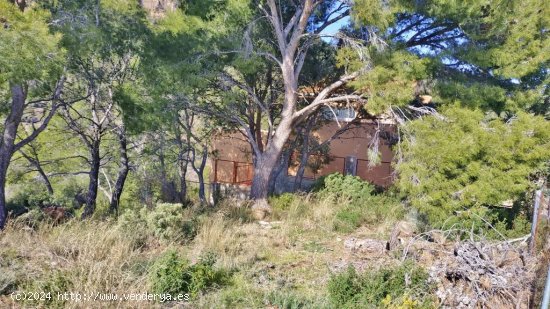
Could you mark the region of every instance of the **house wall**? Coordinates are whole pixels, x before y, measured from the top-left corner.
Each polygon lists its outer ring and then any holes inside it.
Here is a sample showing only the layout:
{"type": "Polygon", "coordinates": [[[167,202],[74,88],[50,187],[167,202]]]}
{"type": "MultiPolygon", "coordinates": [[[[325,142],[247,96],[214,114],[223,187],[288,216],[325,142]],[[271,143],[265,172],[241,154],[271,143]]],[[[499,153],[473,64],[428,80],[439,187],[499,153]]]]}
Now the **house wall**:
{"type": "MultiPolygon", "coordinates": [[[[313,179],[336,172],[344,173],[345,158],[348,156],[353,156],[357,158],[357,176],[374,184],[381,186],[387,186],[391,184],[392,180],[391,176],[393,171],[391,167],[391,163],[393,159],[393,154],[390,143],[385,138],[379,138],[379,149],[381,156],[381,163],[374,166],[369,166],[368,153],[368,149],[369,145],[376,133],[378,124],[370,122],[365,122],[348,130],[340,135],[330,143],[330,155],[331,159],[329,163],[323,166],[317,171],[313,171],[309,168],[307,168],[304,176],[308,178],[313,179]]],[[[337,122],[331,121],[314,131],[312,135],[316,137],[320,142],[327,140],[337,132],[340,128],[337,122]]],[[[395,125],[381,124],[380,127],[381,132],[379,136],[385,136],[388,134],[395,134],[395,125]]],[[[290,168],[289,175],[295,176],[295,169],[290,168]]]]}
{"type": "MultiPolygon", "coordinates": [[[[392,172],[391,164],[393,157],[390,142],[383,137],[396,134],[396,129],[394,125],[388,124],[380,124],[379,150],[381,154],[381,163],[375,166],[370,167],[367,152],[370,143],[375,135],[378,125],[375,123],[365,121],[349,129],[330,142],[330,160],[328,164],[324,165],[316,172],[306,167],[305,178],[305,185],[320,177],[336,172],[344,173],[344,161],[347,156],[353,156],[357,158],[357,176],[374,184],[385,187],[392,183],[392,172]]],[[[228,183],[249,184],[253,177],[252,156],[250,146],[243,136],[239,133],[224,134],[214,140],[212,147],[215,153],[211,162],[213,169],[210,181],[215,182],[228,183]]],[[[313,131],[312,135],[320,142],[327,140],[340,128],[337,122],[331,121],[313,131]]],[[[277,182],[283,187],[279,191],[287,191],[291,186],[287,186],[283,183],[294,183],[293,179],[296,174],[297,167],[290,166],[287,175],[277,182]]]]}
{"type": "Polygon", "coordinates": [[[234,183],[238,184],[249,185],[252,179],[253,173],[253,157],[249,143],[244,138],[239,132],[231,133],[220,134],[212,143],[213,154],[210,158],[213,172],[210,175],[210,182],[227,183],[234,183]]]}

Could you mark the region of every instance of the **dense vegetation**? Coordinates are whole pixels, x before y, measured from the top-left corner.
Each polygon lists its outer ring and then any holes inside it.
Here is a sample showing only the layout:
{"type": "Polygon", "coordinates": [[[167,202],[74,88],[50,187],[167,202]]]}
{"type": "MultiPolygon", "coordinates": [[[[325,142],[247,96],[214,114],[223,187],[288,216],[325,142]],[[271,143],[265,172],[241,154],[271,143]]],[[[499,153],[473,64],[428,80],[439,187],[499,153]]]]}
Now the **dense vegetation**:
{"type": "MultiPolygon", "coordinates": [[[[520,238],[530,232],[535,190],[546,190],[550,171],[550,5],[545,0],[441,0],[419,1],[397,0],[209,0],[153,1],[113,0],[0,0],[0,307],[13,291],[42,290],[57,292],[76,290],[126,292],[187,293],[198,307],[359,308],[385,306],[389,308],[433,307],[438,305],[425,265],[409,261],[376,267],[360,272],[353,268],[332,274],[322,268],[337,258],[339,239],[350,235],[388,238],[397,222],[410,222],[417,232],[452,229],[457,240],[475,235],[489,239],[520,238]],[[318,179],[309,192],[274,193],[274,182],[285,173],[292,155],[298,154],[295,189],[300,189],[305,170],[329,164],[330,143],[319,141],[312,132],[327,108],[354,108],[356,119],[390,119],[398,126],[396,135],[378,137],[393,145],[395,178],[390,188],[379,188],[356,177],[333,174],[318,179]],[[209,195],[210,160],[218,155],[210,146],[224,132],[236,132],[249,143],[254,172],[248,202],[222,198],[215,205],[209,195]],[[258,227],[255,219],[266,216],[271,223],[258,227]],[[323,158],[312,166],[307,157],[323,158]]],[[[379,138],[364,150],[373,166],[379,163],[379,138]]],[[[72,306],[68,301],[48,300],[47,307],[72,306]]],[[[29,299],[24,305],[41,305],[29,299]]]]}

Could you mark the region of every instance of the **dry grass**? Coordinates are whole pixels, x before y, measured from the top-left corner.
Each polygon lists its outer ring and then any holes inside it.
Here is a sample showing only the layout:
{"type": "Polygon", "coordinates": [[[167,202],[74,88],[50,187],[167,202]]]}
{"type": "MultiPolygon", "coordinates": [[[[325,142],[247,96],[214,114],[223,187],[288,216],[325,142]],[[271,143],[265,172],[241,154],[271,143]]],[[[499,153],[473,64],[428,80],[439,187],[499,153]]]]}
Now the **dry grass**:
{"type": "MultiPolygon", "coordinates": [[[[275,291],[280,292],[289,291],[313,299],[324,297],[325,286],[330,276],[329,266],[342,257],[342,239],[346,236],[333,230],[335,211],[342,205],[334,205],[331,199],[317,200],[306,194],[294,199],[285,209],[275,209],[271,224],[260,224],[251,220],[247,204],[228,202],[213,211],[194,215],[187,210],[183,215],[187,218],[198,215],[198,233],[192,241],[171,243],[155,238],[154,234],[148,234],[138,221],[125,225],[110,221],[93,221],[83,222],[76,220],[56,227],[43,224],[34,229],[12,223],[0,236],[0,294],[5,294],[1,290],[40,290],[118,293],[142,293],[150,289],[149,267],[167,250],[175,249],[193,263],[206,253],[214,253],[218,258],[216,266],[234,270],[232,285],[222,289],[209,291],[193,302],[193,308],[239,308],[262,307],[266,305],[266,297],[275,291]]],[[[158,303],[144,302],[123,302],[119,303],[100,303],[104,308],[136,308],[167,307],[158,303]]],[[[52,303],[42,307],[88,308],[96,303],[52,303]]],[[[0,307],[21,305],[10,300],[9,296],[0,296],[0,307]]],[[[365,233],[384,234],[389,224],[378,230],[365,229],[365,233]]],[[[38,302],[26,302],[29,307],[40,306],[38,302]]]]}
{"type": "Polygon", "coordinates": [[[233,221],[225,219],[222,215],[213,215],[215,216],[205,218],[201,224],[197,235],[191,245],[192,259],[194,260],[200,256],[207,253],[213,253],[219,257],[218,264],[223,267],[230,268],[238,268],[244,265],[254,262],[257,258],[258,252],[262,251],[262,244],[254,240],[261,235],[252,235],[256,227],[254,223],[241,224],[237,224],[233,221]]]}
{"type": "MultiPolygon", "coordinates": [[[[142,252],[132,240],[133,235],[124,234],[110,222],[80,222],[74,221],[63,225],[54,227],[45,224],[40,226],[36,230],[10,224],[0,237],[0,273],[9,274],[10,282],[5,282],[4,285],[17,285],[19,291],[39,291],[46,288],[58,292],[72,291],[109,293],[116,293],[143,292],[147,290],[146,269],[139,269],[140,262],[145,263],[158,254],[154,251],[142,252]]],[[[89,305],[68,302],[66,307],[85,307],[89,305]]],[[[13,305],[8,297],[3,296],[0,302],[13,305]]],[[[29,302],[29,306],[40,306],[40,302],[29,302]]]]}

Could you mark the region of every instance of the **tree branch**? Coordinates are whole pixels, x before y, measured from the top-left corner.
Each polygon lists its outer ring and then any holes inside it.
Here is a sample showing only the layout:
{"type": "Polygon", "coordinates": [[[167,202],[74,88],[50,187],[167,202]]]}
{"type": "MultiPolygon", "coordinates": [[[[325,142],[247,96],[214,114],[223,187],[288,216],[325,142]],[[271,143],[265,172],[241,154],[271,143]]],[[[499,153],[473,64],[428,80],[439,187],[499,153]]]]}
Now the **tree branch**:
{"type": "MultiPolygon", "coordinates": [[[[17,151],[32,141],[43,131],[44,131],[55,114],[57,110],[61,105],[60,103],[56,104],[54,103],[48,114],[42,122],[40,126],[33,131],[29,136],[15,144],[13,149],[14,152],[17,151]]],[[[53,98],[54,101],[61,101],[61,95],[64,85],[66,78],[63,76],[57,83],[53,98]]]]}
{"type": "Polygon", "coordinates": [[[342,77],[337,81],[333,83],[325,88],[320,92],[312,103],[307,106],[296,112],[293,118],[293,122],[298,123],[317,109],[317,108],[326,103],[324,101],[328,95],[338,88],[344,85],[350,81],[356,79],[360,74],[360,70],[350,74],[342,77]]]}

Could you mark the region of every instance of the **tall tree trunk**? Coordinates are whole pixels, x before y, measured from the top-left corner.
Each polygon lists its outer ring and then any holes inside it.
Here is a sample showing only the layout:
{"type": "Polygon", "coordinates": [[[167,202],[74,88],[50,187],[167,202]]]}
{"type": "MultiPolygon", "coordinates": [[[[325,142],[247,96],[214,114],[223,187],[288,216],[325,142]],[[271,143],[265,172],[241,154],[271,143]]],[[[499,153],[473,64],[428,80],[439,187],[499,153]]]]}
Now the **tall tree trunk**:
{"type": "Polygon", "coordinates": [[[298,145],[300,138],[302,134],[299,127],[294,137],[287,149],[283,150],[282,154],[270,180],[269,194],[274,194],[276,187],[276,182],[278,178],[282,172],[288,173],[289,162],[292,154],[298,145]]]}
{"type": "Polygon", "coordinates": [[[119,140],[120,162],[119,171],[115,185],[112,193],[109,210],[116,215],[118,215],[119,209],[120,200],[123,190],[126,179],[129,172],[129,163],[127,147],[127,140],[125,130],[122,126],[117,134],[119,140]]]}
{"type": "Polygon", "coordinates": [[[188,193],[187,180],[187,172],[189,164],[191,151],[190,146],[190,135],[185,128],[186,127],[182,128],[186,131],[185,138],[185,142],[183,139],[183,135],[180,130],[180,126],[185,124],[179,121],[179,114],[177,114],[178,118],[177,117],[175,128],[176,138],[176,142],[178,146],[179,150],[178,155],[178,169],[180,180],[180,201],[183,205],[187,205],[189,201],[187,193],[188,193]]]}
{"type": "MultiPolygon", "coordinates": [[[[280,15],[280,7],[275,0],[267,0],[265,14],[271,25],[274,32],[281,57],[279,63],[281,70],[284,88],[284,100],[281,113],[281,120],[273,135],[269,137],[264,151],[260,151],[259,147],[253,145],[256,159],[255,170],[250,196],[255,202],[255,213],[260,213],[259,209],[263,209],[265,213],[271,211],[267,201],[268,190],[271,176],[284,146],[287,141],[294,126],[315,111],[327,101],[324,101],[331,92],[345,84],[359,75],[359,71],[342,77],[337,81],[324,88],[309,105],[297,111],[298,79],[307,54],[307,49],[300,46],[302,40],[312,13],[321,2],[310,0],[300,1],[300,8],[288,24],[284,25],[283,19],[280,15]]],[[[253,142],[254,138],[251,132],[247,132],[248,139],[253,142]]],[[[349,99],[345,96],[340,96],[338,100],[349,99]]],[[[335,97],[330,99],[334,101],[335,97]]]]}
{"type": "Polygon", "coordinates": [[[252,185],[250,194],[250,198],[254,200],[254,209],[262,209],[269,213],[270,207],[267,201],[270,179],[284,146],[288,139],[292,131],[294,124],[294,115],[296,111],[297,93],[297,76],[295,76],[294,63],[294,50],[283,51],[283,61],[281,66],[285,91],[283,108],[281,114],[281,120],[273,135],[265,148],[265,151],[257,155],[252,185]]]}
{"type": "Polygon", "coordinates": [[[177,192],[177,187],[174,182],[168,179],[167,171],[166,167],[165,146],[166,144],[164,136],[164,131],[159,134],[160,141],[159,154],[160,171],[161,193],[160,199],[164,202],[170,203],[174,203],[180,200],[177,192]]]}
{"type": "Polygon", "coordinates": [[[195,153],[193,149],[193,160],[192,165],[193,169],[197,175],[199,182],[199,199],[201,203],[201,204],[205,204],[207,200],[206,199],[205,185],[204,178],[204,170],[206,166],[208,155],[208,146],[203,144],[202,149],[202,155],[200,164],[197,168],[195,165],[195,153]]]}
{"type": "Polygon", "coordinates": [[[179,152],[178,159],[179,163],[178,165],[179,169],[180,183],[180,199],[181,203],[185,205],[188,203],[187,188],[187,184],[186,179],[189,161],[189,150],[181,146],[179,152]]]}
{"type": "Polygon", "coordinates": [[[270,179],[269,190],[269,194],[273,194],[275,192],[277,180],[281,173],[288,170],[288,167],[290,156],[294,148],[292,146],[291,148],[284,150],[281,156],[275,169],[274,169],[272,177],[270,179]]]}
{"type": "Polygon", "coordinates": [[[89,184],[86,199],[86,204],[84,210],[82,214],[82,219],[85,219],[89,217],[94,213],[96,204],[96,200],[98,191],[98,186],[100,167],[100,163],[101,159],[100,154],[100,143],[99,139],[95,139],[92,143],[90,151],[91,156],[90,161],[89,184]]]}
{"type": "Polygon", "coordinates": [[[18,127],[21,121],[26,99],[26,89],[21,85],[11,85],[12,101],[10,112],[5,121],[4,130],[0,147],[0,229],[4,228],[7,218],[7,214],[5,190],[7,172],[11,158],[13,154],[15,141],[18,127]]]}
{"type": "Polygon", "coordinates": [[[302,151],[300,160],[300,164],[298,170],[296,174],[293,191],[296,191],[301,189],[303,179],[304,175],[307,165],[309,157],[310,151],[309,147],[310,139],[310,134],[313,127],[317,119],[317,116],[312,116],[307,122],[303,132],[302,151]]]}
{"type": "Polygon", "coordinates": [[[270,209],[267,199],[269,189],[270,179],[279,157],[285,144],[289,137],[292,130],[292,117],[284,117],[277,128],[271,141],[267,146],[266,150],[258,156],[254,168],[254,175],[251,188],[250,197],[254,202],[254,209],[262,209],[269,213],[270,209]]]}
{"type": "Polygon", "coordinates": [[[309,143],[309,137],[305,137],[304,139],[304,143],[301,155],[301,157],[298,170],[297,171],[294,183],[293,191],[296,191],[301,190],[302,183],[305,171],[307,166],[309,155],[309,148],[307,143],[309,143]]]}

